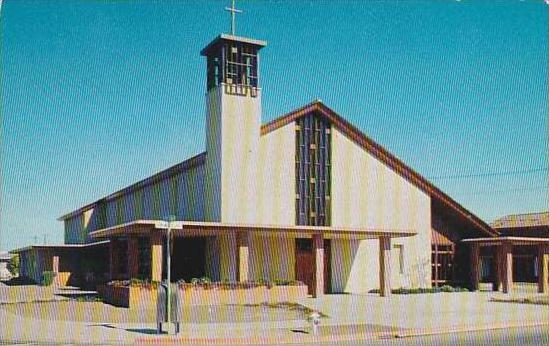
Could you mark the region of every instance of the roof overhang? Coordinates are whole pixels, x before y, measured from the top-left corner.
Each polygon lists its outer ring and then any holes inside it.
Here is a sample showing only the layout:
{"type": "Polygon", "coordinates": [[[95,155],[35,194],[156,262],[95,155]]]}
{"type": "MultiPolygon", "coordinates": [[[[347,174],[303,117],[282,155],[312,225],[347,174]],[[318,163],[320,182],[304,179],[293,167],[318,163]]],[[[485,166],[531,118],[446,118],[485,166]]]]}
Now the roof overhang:
{"type": "Polygon", "coordinates": [[[16,249],[10,251],[8,252],[14,254],[24,252],[35,249],[40,250],[52,249],[54,250],[75,249],[88,248],[92,247],[99,246],[109,243],[109,240],[104,240],[102,241],[98,241],[93,243],[77,244],[70,244],[48,245],[32,245],[16,249]]]}
{"type": "Polygon", "coordinates": [[[239,42],[255,46],[259,49],[263,48],[267,45],[266,41],[259,40],[243,37],[226,34],[221,34],[212,40],[206,47],[201,50],[200,54],[203,56],[207,56],[210,50],[214,49],[216,47],[220,44],[227,42],[239,42]]]}
{"type": "MultiPolygon", "coordinates": [[[[410,237],[416,235],[416,231],[408,230],[367,229],[357,228],[348,228],[313,226],[271,225],[249,224],[238,224],[211,222],[179,221],[175,221],[169,224],[174,236],[206,236],[217,235],[234,231],[247,232],[256,232],[268,236],[299,237],[310,237],[314,234],[323,234],[326,238],[341,239],[374,239],[382,237],[397,238],[410,237]]],[[[152,232],[162,232],[168,229],[168,222],[160,220],[140,220],[115,226],[92,232],[90,236],[96,238],[106,238],[136,235],[146,235],[152,232]]]]}
{"type": "Polygon", "coordinates": [[[503,244],[522,245],[530,245],[549,244],[549,238],[544,238],[522,237],[497,237],[495,238],[481,238],[465,239],[461,241],[465,243],[476,244],[480,246],[498,246],[503,244]]]}

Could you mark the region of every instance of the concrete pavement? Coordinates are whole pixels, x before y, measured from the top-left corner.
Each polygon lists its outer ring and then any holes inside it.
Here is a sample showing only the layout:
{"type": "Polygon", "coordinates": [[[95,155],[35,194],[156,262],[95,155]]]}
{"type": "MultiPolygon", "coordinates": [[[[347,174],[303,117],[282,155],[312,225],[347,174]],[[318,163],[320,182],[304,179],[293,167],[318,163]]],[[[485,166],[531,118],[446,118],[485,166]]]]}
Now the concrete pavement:
{"type": "Polygon", "coordinates": [[[548,306],[489,302],[490,298],[499,294],[492,293],[437,293],[439,294],[394,295],[386,299],[373,294],[357,295],[330,295],[315,299],[302,299],[299,303],[327,314],[329,318],[322,319],[319,334],[314,336],[308,323],[303,320],[294,320],[273,322],[194,324],[183,325],[180,335],[156,335],[154,323],[121,323],[106,320],[102,323],[63,321],[56,320],[54,316],[50,319],[25,318],[0,307],[0,321],[2,321],[0,340],[12,342],[66,343],[121,344],[139,343],[148,344],[273,344],[307,343],[315,341],[329,342],[409,336],[486,329],[530,326],[549,326],[549,310],[548,306]]]}

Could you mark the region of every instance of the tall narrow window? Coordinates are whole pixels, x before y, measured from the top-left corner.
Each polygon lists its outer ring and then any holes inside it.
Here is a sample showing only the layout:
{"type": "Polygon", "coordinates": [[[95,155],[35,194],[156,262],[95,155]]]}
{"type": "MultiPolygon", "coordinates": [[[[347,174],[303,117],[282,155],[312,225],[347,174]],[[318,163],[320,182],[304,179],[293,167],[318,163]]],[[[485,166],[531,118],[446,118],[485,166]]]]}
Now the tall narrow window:
{"type": "Polygon", "coordinates": [[[331,138],[330,123],[322,117],[317,114],[312,113],[296,121],[296,224],[301,225],[326,226],[330,226],[330,177],[331,173],[330,166],[330,152],[331,138]]]}

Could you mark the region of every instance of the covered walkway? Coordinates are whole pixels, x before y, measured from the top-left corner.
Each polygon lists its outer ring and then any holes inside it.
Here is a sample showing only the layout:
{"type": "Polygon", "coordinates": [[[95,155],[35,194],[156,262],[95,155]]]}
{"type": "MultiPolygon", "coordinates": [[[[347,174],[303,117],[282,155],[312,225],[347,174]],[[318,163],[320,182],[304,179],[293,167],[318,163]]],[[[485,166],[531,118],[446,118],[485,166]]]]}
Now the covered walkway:
{"type": "Polygon", "coordinates": [[[162,275],[163,241],[167,234],[168,225],[172,232],[173,237],[224,236],[228,238],[229,254],[228,276],[231,281],[245,282],[249,280],[249,256],[251,248],[250,236],[256,232],[266,236],[274,236],[294,238],[311,238],[313,250],[313,276],[312,287],[313,297],[319,297],[323,295],[325,286],[324,261],[325,252],[324,245],[324,239],[379,239],[379,260],[380,296],[387,296],[391,295],[391,239],[395,238],[415,236],[417,232],[410,230],[372,230],[311,226],[283,226],[231,224],[208,222],[176,221],[170,223],[156,220],[140,220],[92,232],[91,236],[97,239],[110,239],[110,258],[111,278],[116,278],[116,268],[122,268],[127,279],[136,277],[139,272],[139,258],[138,254],[139,238],[148,237],[150,241],[150,280],[155,281],[162,281],[162,275]],[[125,239],[127,244],[125,251],[127,263],[116,263],[123,258],[117,255],[117,239],[125,239]]]}
{"type": "Polygon", "coordinates": [[[513,255],[518,247],[531,246],[536,246],[537,252],[538,293],[549,293],[549,238],[515,237],[498,237],[496,238],[486,238],[466,239],[462,241],[471,245],[471,279],[474,290],[478,290],[481,276],[480,265],[480,251],[482,247],[491,247],[495,249],[494,254],[495,263],[494,288],[495,292],[501,290],[505,293],[511,293],[513,290],[513,255]]]}

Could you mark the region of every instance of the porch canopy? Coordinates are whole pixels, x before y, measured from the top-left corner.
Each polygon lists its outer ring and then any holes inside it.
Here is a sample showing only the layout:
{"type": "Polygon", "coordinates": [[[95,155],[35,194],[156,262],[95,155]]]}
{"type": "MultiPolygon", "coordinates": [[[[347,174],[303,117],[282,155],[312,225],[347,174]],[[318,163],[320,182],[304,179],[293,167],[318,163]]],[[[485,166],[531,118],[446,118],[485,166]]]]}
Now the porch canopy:
{"type": "MultiPolygon", "coordinates": [[[[285,235],[291,237],[299,236],[297,237],[309,236],[320,233],[326,238],[333,239],[341,238],[346,239],[374,239],[382,237],[397,238],[415,236],[417,232],[410,230],[380,230],[318,226],[310,226],[242,224],[237,224],[213,222],[185,221],[174,221],[170,223],[172,232],[176,236],[205,236],[218,235],[224,232],[259,232],[264,235],[285,235]]],[[[132,222],[126,223],[95,231],[90,233],[90,236],[94,238],[108,238],[118,236],[145,235],[150,235],[153,230],[166,230],[169,222],[161,220],[138,220],[132,222]]]]}
{"type": "Polygon", "coordinates": [[[501,285],[504,293],[511,293],[513,286],[513,247],[529,245],[537,247],[538,265],[538,289],[539,293],[549,293],[549,238],[517,237],[507,237],[482,238],[466,239],[461,241],[471,245],[471,271],[473,287],[478,290],[480,277],[479,262],[480,264],[480,247],[495,247],[496,276],[495,281],[495,290],[499,290],[501,285]]]}
{"type": "MultiPolygon", "coordinates": [[[[227,236],[231,239],[229,252],[231,253],[233,266],[231,272],[235,280],[242,281],[248,281],[248,259],[250,242],[248,237],[253,233],[260,233],[265,236],[293,237],[298,238],[312,238],[314,263],[314,269],[313,296],[317,297],[323,294],[324,280],[324,239],[379,239],[379,263],[380,295],[385,296],[390,295],[391,289],[390,281],[391,247],[391,238],[411,237],[418,233],[412,230],[365,229],[317,226],[238,224],[212,222],[182,221],[174,221],[169,224],[174,237],[208,236],[223,235],[227,236]]],[[[140,236],[150,236],[151,242],[151,280],[160,281],[162,277],[162,240],[168,228],[168,222],[160,220],[139,220],[91,232],[90,236],[100,239],[105,238],[127,237],[129,241],[129,254],[137,250],[137,246],[133,240],[140,236]]],[[[127,260],[130,273],[136,269],[135,256],[130,255],[127,260]]]]}

